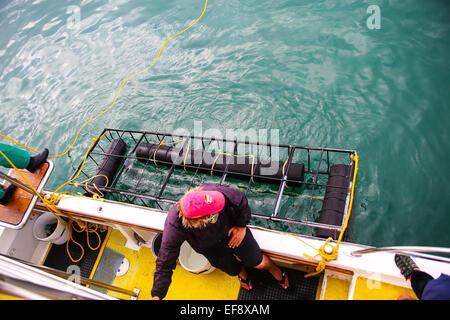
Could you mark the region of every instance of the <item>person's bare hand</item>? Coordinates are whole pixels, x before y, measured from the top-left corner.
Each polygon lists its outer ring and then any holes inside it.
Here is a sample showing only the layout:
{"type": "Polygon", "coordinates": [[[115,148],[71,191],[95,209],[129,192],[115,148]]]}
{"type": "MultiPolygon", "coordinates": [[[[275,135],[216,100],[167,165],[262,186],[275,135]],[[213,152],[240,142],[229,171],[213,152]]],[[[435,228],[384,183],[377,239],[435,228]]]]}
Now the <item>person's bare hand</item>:
{"type": "Polygon", "coordinates": [[[246,228],[244,227],[240,227],[234,226],[236,227],[233,227],[229,230],[228,235],[232,237],[231,238],[228,244],[230,248],[235,248],[239,246],[244,238],[246,233],[246,228]]]}

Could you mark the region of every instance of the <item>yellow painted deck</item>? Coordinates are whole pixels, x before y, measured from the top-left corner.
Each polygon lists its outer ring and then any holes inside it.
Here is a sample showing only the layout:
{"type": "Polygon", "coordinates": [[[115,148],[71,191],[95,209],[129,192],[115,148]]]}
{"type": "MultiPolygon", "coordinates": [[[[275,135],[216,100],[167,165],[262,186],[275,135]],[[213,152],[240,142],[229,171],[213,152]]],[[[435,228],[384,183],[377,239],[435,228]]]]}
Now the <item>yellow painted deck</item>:
{"type": "MultiPolygon", "coordinates": [[[[356,280],[353,296],[353,300],[397,300],[399,296],[405,293],[414,299],[418,299],[417,298],[412,289],[394,285],[368,278],[362,277],[357,277],[356,280]]],[[[323,297],[324,300],[348,300],[350,292],[352,276],[348,276],[345,280],[342,276],[338,278],[332,276],[328,276],[326,290],[323,297]]],[[[319,289],[321,290],[322,281],[319,285],[319,289]]],[[[320,297],[320,291],[317,296],[320,297]]]]}
{"type": "MultiPolygon", "coordinates": [[[[194,274],[184,270],[177,262],[177,266],[172,277],[172,283],[165,299],[172,300],[236,300],[240,289],[238,280],[217,269],[209,274],[194,274]]],[[[153,283],[153,275],[156,259],[153,255],[150,248],[144,247],[137,251],[125,247],[126,239],[118,230],[113,230],[106,245],[122,254],[129,260],[130,268],[124,276],[116,276],[113,285],[126,289],[132,290],[137,287],[140,291],[138,300],[151,299],[151,290],[153,283]]],[[[357,277],[353,300],[396,300],[402,293],[406,293],[416,299],[414,292],[410,289],[393,285],[362,277],[357,277]]],[[[326,289],[323,299],[328,300],[347,300],[350,288],[351,276],[346,280],[328,276],[326,289]]],[[[276,263],[282,266],[296,269],[307,272],[311,271],[313,267],[276,263]]],[[[130,299],[129,296],[108,291],[109,295],[123,299],[130,299]]],[[[323,275],[319,281],[316,299],[319,299],[322,288],[323,275]]]]}
{"type": "MultiPolygon", "coordinates": [[[[178,263],[172,277],[172,283],[165,299],[170,300],[237,300],[240,286],[236,277],[232,277],[217,269],[208,274],[194,274],[185,270],[178,263]]],[[[153,255],[151,249],[147,247],[141,247],[139,252],[126,247],[126,238],[117,230],[113,229],[110,233],[106,246],[124,255],[128,260],[130,264],[129,270],[122,276],[116,276],[112,285],[125,289],[132,290],[136,287],[140,292],[137,300],[146,300],[151,299],[151,291],[153,284],[153,272],[155,268],[156,259],[153,255]]],[[[417,300],[417,298],[411,289],[397,286],[372,279],[361,277],[356,278],[353,297],[354,300],[397,300],[400,295],[405,293],[417,300]]],[[[325,292],[321,294],[324,275],[322,274],[318,284],[316,299],[333,300],[348,300],[352,279],[352,275],[335,273],[327,276],[325,292]]],[[[295,264],[289,264],[275,261],[278,265],[299,270],[305,272],[311,272],[314,267],[295,264]]],[[[108,295],[127,300],[132,297],[109,290],[108,295]]],[[[14,297],[0,294],[0,300],[14,299],[14,297]]]]}
{"type": "MultiPolygon", "coordinates": [[[[165,299],[172,300],[232,300],[237,299],[239,288],[239,283],[236,277],[230,277],[225,273],[217,269],[208,274],[194,274],[184,270],[178,263],[172,277],[172,283],[165,299]]],[[[137,300],[142,300],[151,299],[151,289],[153,285],[153,272],[155,268],[156,259],[153,255],[150,248],[143,247],[138,251],[132,250],[125,247],[126,240],[119,231],[113,230],[108,241],[107,246],[123,254],[129,261],[130,267],[127,273],[122,276],[116,276],[113,285],[130,290],[137,288],[141,291],[137,300]]],[[[108,292],[109,295],[124,299],[128,299],[131,297],[112,292],[108,292]]]]}
{"type": "Polygon", "coordinates": [[[349,289],[349,282],[345,280],[334,278],[329,277],[327,280],[327,285],[325,293],[324,300],[346,300],[348,299],[349,289]]]}
{"type": "Polygon", "coordinates": [[[401,294],[406,293],[413,298],[418,299],[412,289],[407,288],[394,285],[372,279],[362,277],[358,277],[355,285],[355,289],[354,300],[397,300],[401,294]]]}

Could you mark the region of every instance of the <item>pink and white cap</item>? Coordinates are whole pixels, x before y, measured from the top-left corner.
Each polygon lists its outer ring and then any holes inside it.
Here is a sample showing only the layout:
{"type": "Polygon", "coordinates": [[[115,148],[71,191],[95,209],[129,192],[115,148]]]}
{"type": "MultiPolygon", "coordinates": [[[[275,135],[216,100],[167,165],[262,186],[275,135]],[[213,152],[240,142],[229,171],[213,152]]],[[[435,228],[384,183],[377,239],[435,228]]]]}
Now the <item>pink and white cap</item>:
{"type": "Polygon", "coordinates": [[[193,191],[186,194],[180,201],[180,205],[181,211],[184,217],[191,219],[196,219],[208,215],[216,214],[222,210],[225,204],[225,197],[221,192],[217,191],[202,191],[193,191]]]}

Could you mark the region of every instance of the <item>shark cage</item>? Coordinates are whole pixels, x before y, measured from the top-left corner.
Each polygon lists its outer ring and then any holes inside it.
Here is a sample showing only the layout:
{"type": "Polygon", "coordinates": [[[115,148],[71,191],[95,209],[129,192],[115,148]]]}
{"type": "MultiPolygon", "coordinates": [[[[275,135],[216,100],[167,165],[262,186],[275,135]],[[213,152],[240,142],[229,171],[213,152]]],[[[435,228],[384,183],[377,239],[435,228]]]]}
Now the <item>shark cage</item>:
{"type": "Polygon", "coordinates": [[[188,190],[203,184],[216,184],[237,188],[247,196],[252,212],[251,225],[309,236],[338,238],[348,214],[355,166],[354,156],[357,151],[338,149],[292,145],[263,143],[211,137],[188,136],[165,133],[141,131],[112,129],[106,128],[89,150],[86,157],[71,177],[79,176],[71,183],[87,197],[103,197],[110,200],[168,211],[188,190]]]}

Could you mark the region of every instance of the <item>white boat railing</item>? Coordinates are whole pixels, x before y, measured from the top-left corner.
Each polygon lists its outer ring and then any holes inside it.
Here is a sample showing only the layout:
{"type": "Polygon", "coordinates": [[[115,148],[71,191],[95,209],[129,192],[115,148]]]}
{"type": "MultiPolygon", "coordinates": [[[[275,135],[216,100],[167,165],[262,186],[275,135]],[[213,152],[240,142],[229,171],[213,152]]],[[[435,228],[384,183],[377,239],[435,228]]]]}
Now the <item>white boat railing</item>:
{"type": "Polygon", "coordinates": [[[82,285],[68,280],[47,272],[25,264],[5,255],[0,255],[0,293],[30,300],[44,300],[48,299],[55,300],[70,300],[74,299],[79,300],[118,300],[115,298],[93,290],[82,285]]]}
{"type": "Polygon", "coordinates": [[[351,255],[356,257],[365,254],[381,252],[390,252],[397,253],[414,257],[424,258],[425,259],[443,262],[450,263],[450,258],[435,255],[425,254],[420,253],[422,252],[433,253],[450,254],[450,248],[440,247],[414,246],[396,246],[394,247],[377,247],[358,250],[351,252],[351,255]]]}

